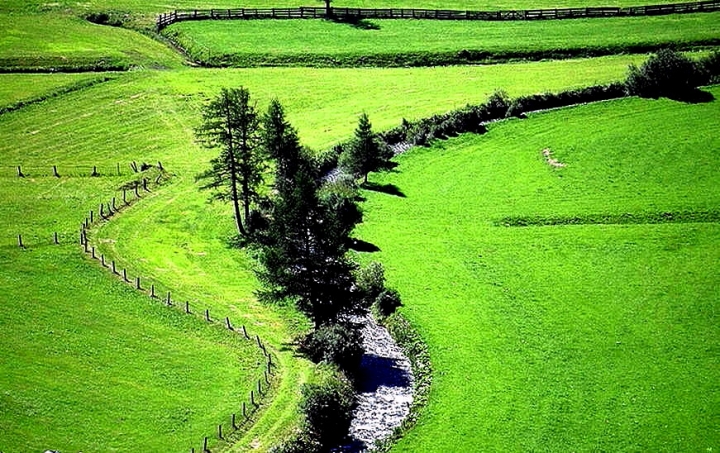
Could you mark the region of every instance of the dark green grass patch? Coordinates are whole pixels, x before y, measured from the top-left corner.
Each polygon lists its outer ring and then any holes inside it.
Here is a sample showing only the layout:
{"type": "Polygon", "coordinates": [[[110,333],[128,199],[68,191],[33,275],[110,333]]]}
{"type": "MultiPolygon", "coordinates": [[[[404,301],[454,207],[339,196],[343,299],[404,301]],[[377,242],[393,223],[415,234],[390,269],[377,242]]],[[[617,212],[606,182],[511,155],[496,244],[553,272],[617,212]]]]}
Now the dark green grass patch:
{"type": "Polygon", "coordinates": [[[323,20],[283,21],[200,21],[175,24],[163,32],[186,50],[192,59],[209,66],[272,66],[295,65],[318,66],[428,66],[522,59],[562,58],[645,52],[668,46],[677,48],[720,43],[720,13],[670,16],[522,22],[499,22],[400,20],[377,20],[367,21],[378,29],[365,29],[323,20]]]}
{"type": "Polygon", "coordinates": [[[393,450],[398,452],[627,450],[672,451],[715,448],[720,441],[716,427],[720,417],[719,407],[717,290],[720,280],[712,264],[720,259],[720,228],[717,223],[686,223],[548,226],[541,228],[505,228],[494,223],[507,216],[582,216],[596,213],[707,212],[717,208],[720,198],[718,174],[718,102],[690,105],[667,100],[628,99],[556,111],[490,125],[487,135],[459,137],[401,155],[396,173],[370,177],[377,184],[393,184],[406,195],[402,198],[368,190],[359,237],[382,250],[371,257],[384,263],[390,283],[400,290],[405,306],[402,310],[427,341],[434,371],[429,403],[415,427],[393,450]],[[566,167],[549,166],[543,149],[566,167]]]}
{"type": "Polygon", "coordinates": [[[15,71],[30,72],[63,71],[67,72],[117,70],[125,70],[131,67],[160,68],[178,67],[182,60],[177,53],[164,45],[137,32],[119,28],[97,25],[80,18],[46,14],[1,14],[0,19],[0,28],[3,32],[3,36],[0,40],[0,71],[5,72],[15,71]]]}

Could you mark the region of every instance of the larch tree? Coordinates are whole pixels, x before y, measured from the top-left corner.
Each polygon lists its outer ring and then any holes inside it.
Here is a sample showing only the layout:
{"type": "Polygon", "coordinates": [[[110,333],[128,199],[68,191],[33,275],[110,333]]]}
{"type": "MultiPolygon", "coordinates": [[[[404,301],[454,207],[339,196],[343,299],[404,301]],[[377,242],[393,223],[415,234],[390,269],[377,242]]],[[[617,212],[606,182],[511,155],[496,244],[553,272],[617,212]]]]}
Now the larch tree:
{"type": "Polygon", "coordinates": [[[355,176],[362,176],[366,184],[369,172],[390,168],[390,160],[393,156],[392,150],[379,140],[377,136],[372,130],[372,126],[367,114],[363,113],[359,118],[358,125],[355,131],[355,135],[350,145],[341,156],[339,163],[346,173],[355,176]]]}
{"type": "Polygon", "coordinates": [[[212,198],[232,202],[235,221],[238,233],[245,238],[251,237],[254,229],[251,219],[251,209],[260,200],[259,189],[263,185],[266,166],[266,155],[260,141],[260,118],[253,103],[251,104],[249,91],[241,87],[236,89],[223,88],[216,98],[204,107],[202,124],[196,131],[196,136],[208,148],[221,150],[219,156],[211,160],[211,168],[199,175],[197,179],[205,181],[201,188],[214,190],[212,198]]]}

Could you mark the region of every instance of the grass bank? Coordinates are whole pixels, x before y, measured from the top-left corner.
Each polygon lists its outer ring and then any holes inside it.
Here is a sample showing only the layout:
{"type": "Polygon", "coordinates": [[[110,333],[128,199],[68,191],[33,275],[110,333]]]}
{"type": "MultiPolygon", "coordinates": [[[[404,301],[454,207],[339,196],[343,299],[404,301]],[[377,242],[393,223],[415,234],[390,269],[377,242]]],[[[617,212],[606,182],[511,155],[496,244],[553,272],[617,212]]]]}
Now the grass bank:
{"type": "Polygon", "coordinates": [[[717,293],[718,275],[709,263],[719,260],[720,229],[717,223],[651,223],[522,227],[504,227],[496,221],[509,216],[591,216],[598,214],[647,213],[709,210],[720,202],[717,175],[718,102],[690,105],[668,100],[628,99],[533,115],[528,119],[493,124],[484,136],[463,136],[400,156],[398,173],[372,176],[373,183],[393,186],[402,196],[366,191],[365,218],[358,235],[382,250],[371,257],[385,263],[389,280],[403,294],[404,311],[428,342],[434,373],[429,404],[416,426],[392,451],[440,451],[684,450],[717,446],[718,375],[714,360],[718,352],[717,293]],[[565,167],[551,166],[542,150],[546,149],[565,167]]]}
{"type": "Polygon", "coordinates": [[[443,21],[425,20],[368,20],[357,26],[323,20],[295,20],[203,21],[177,23],[162,31],[187,52],[192,59],[204,65],[220,67],[285,66],[430,66],[518,60],[538,60],[552,58],[586,57],[625,53],[645,53],[663,47],[686,49],[695,46],[720,44],[720,12],[669,16],[520,22],[443,21]]]}

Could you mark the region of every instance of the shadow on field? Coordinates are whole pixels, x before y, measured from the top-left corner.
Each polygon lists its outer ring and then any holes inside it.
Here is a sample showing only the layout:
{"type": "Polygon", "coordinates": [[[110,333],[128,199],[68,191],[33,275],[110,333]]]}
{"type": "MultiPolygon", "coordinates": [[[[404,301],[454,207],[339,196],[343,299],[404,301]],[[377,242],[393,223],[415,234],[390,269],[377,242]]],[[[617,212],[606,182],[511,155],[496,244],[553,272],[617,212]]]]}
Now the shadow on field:
{"type": "Polygon", "coordinates": [[[360,384],[359,392],[376,392],[379,387],[406,387],[410,385],[410,379],[407,372],[397,366],[398,360],[393,358],[383,357],[372,354],[364,354],[361,360],[360,373],[358,381],[360,384]]]}
{"type": "Polygon", "coordinates": [[[342,18],[337,17],[330,19],[333,22],[341,24],[345,24],[349,25],[354,28],[364,30],[379,30],[381,27],[376,23],[363,19],[355,17],[346,17],[342,18]]]}
{"type": "Polygon", "coordinates": [[[394,184],[379,184],[371,182],[362,185],[363,189],[364,188],[371,191],[379,192],[400,197],[402,198],[406,198],[406,195],[401,191],[399,187],[394,184]]]}
{"type": "Polygon", "coordinates": [[[348,247],[353,250],[359,252],[378,252],[382,250],[375,245],[369,242],[360,239],[350,238],[348,247]]]}
{"type": "Polygon", "coordinates": [[[712,93],[698,89],[697,88],[685,93],[679,93],[669,98],[669,99],[681,102],[692,104],[708,103],[713,101],[716,99],[712,93]]]}

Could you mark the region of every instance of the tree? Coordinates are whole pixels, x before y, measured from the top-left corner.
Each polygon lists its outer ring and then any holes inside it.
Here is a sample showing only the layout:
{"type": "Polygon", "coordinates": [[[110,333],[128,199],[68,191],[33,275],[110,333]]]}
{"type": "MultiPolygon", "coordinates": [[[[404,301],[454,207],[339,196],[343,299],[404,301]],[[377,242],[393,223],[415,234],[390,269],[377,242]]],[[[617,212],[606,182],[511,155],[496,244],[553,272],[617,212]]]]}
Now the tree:
{"type": "Polygon", "coordinates": [[[679,52],[667,49],[662,49],[643,63],[639,68],[633,64],[629,67],[626,82],[626,88],[629,94],[638,96],[655,98],[663,96],[670,97],[683,97],[699,86],[702,81],[702,74],[695,62],[679,52]]]}
{"type": "Polygon", "coordinates": [[[336,214],[320,199],[317,172],[308,156],[302,155],[301,162],[291,180],[281,186],[273,199],[273,204],[266,242],[262,247],[259,257],[262,268],[257,275],[264,284],[264,289],[259,292],[262,299],[269,300],[291,299],[297,308],[312,320],[316,328],[334,323],[344,314],[353,313],[359,305],[354,289],[352,272],[356,265],[346,257],[347,237],[340,232],[341,227],[330,219],[336,214]]]}
{"type": "Polygon", "coordinates": [[[272,99],[267,112],[263,117],[262,123],[263,127],[261,138],[266,154],[275,161],[275,188],[280,193],[286,193],[286,186],[291,183],[300,166],[307,164],[306,154],[301,145],[296,131],[285,118],[284,110],[278,99],[272,99]]]}
{"type": "Polygon", "coordinates": [[[393,156],[392,150],[379,140],[372,130],[372,126],[367,115],[364,112],[359,118],[358,126],[355,131],[355,136],[349,147],[342,155],[340,161],[340,165],[347,173],[357,176],[363,176],[366,184],[369,172],[389,168],[390,160],[393,156]]]}
{"type": "Polygon", "coordinates": [[[260,119],[254,106],[250,102],[250,95],[247,89],[241,87],[237,89],[223,88],[217,97],[204,107],[202,124],[196,131],[196,135],[207,148],[220,149],[220,155],[212,160],[210,169],[198,175],[197,179],[208,180],[200,189],[211,189],[215,191],[212,198],[232,202],[236,226],[239,234],[250,238],[254,229],[251,219],[251,208],[261,199],[258,190],[264,181],[266,156],[260,144],[260,119]],[[244,213],[243,219],[240,204],[244,213]]]}

